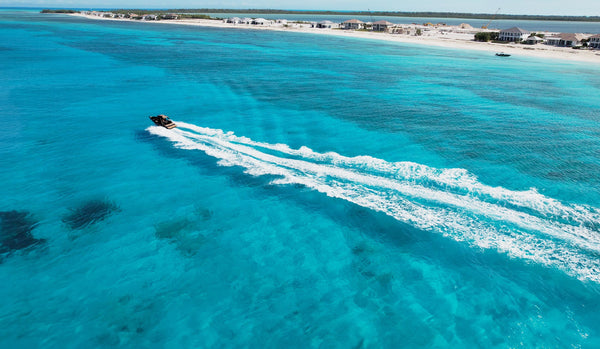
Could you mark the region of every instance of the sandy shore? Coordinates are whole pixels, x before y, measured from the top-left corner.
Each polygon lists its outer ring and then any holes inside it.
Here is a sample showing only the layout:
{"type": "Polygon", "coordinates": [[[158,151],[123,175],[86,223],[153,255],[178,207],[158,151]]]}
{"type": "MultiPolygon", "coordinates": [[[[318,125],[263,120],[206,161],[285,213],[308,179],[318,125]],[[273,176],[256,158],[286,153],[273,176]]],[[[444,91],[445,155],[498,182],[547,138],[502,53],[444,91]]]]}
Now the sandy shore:
{"type": "Polygon", "coordinates": [[[423,36],[416,36],[366,31],[314,28],[298,25],[291,25],[287,27],[279,25],[256,25],[224,23],[220,20],[194,19],[165,20],[157,21],[144,21],[116,18],[106,18],[78,13],[72,15],[96,20],[119,21],[131,21],[148,23],[184,25],[210,27],[245,29],[308,33],[312,34],[359,38],[385,41],[442,47],[463,50],[475,50],[493,53],[502,52],[517,56],[522,56],[592,63],[600,64],[600,50],[575,50],[571,48],[558,47],[541,44],[533,45],[487,43],[473,41],[474,34],[478,30],[463,30],[457,29],[452,32],[437,29],[424,31],[423,36]]]}

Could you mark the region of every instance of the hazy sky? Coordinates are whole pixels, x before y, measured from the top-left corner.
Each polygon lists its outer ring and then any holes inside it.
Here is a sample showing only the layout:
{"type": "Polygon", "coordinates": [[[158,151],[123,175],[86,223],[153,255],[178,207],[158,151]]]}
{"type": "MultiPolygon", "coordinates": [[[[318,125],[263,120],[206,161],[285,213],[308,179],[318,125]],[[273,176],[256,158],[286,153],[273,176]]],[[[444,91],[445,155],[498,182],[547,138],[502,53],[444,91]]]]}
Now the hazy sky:
{"type": "Polygon", "coordinates": [[[501,1],[479,0],[456,0],[452,1],[434,0],[403,1],[399,0],[236,0],[206,0],[202,1],[194,0],[174,0],[170,1],[160,0],[0,0],[0,7],[16,6],[21,7],[39,7],[62,8],[75,7],[82,8],[86,7],[107,8],[257,8],[290,9],[343,10],[362,10],[413,11],[458,12],[485,13],[494,13],[500,7],[500,13],[507,14],[540,14],[600,16],[600,0],[575,0],[571,1],[557,0],[507,0],[501,1]]]}

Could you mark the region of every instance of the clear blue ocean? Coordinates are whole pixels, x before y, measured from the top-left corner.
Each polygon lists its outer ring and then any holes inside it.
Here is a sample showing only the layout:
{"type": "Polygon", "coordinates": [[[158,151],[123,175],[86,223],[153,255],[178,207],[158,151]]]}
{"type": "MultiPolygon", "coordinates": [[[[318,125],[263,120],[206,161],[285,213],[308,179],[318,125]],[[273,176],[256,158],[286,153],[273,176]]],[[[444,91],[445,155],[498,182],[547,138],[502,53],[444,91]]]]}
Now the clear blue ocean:
{"type": "Polygon", "coordinates": [[[278,348],[600,348],[600,65],[518,57],[501,58],[485,53],[295,33],[192,27],[145,23],[93,21],[62,15],[42,15],[32,11],[4,10],[0,12],[0,178],[0,348],[278,348]],[[180,126],[172,131],[152,125],[147,116],[166,113],[180,126]]]}

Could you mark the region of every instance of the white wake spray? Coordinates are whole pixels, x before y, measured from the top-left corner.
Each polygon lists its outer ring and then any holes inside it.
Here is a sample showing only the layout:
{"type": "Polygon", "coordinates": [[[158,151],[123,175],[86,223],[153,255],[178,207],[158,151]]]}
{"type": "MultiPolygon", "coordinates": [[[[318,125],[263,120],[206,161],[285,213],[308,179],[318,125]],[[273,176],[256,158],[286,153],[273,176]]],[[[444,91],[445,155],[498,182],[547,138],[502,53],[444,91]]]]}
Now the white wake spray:
{"type": "Polygon", "coordinates": [[[345,157],[336,153],[317,153],[306,147],[292,149],[286,145],[263,143],[218,130],[177,122],[179,128],[170,130],[160,127],[149,127],[149,132],[169,139],[182,149],[200,150],[219,160],[219,164],[225,166],[241,166],[250,175],[274,175],[279,177],[272,184],[300,184],[329,196],[346,200],[361,206],[386,213],[398,220],[424,230],[441,233],[458,241],[464,241],[483,248],[495,249],[516,257],[558,268],[580,279],[600,282],[600,232],[593,228],[600,225],[600,212],[595,208],[579,205],[568,205],[540,194],[533,189],[526,191],[512,191],[505,188],[487,186],[463,169],[437,169],[411,162],[390,162],[367,156],[345,157]]]}

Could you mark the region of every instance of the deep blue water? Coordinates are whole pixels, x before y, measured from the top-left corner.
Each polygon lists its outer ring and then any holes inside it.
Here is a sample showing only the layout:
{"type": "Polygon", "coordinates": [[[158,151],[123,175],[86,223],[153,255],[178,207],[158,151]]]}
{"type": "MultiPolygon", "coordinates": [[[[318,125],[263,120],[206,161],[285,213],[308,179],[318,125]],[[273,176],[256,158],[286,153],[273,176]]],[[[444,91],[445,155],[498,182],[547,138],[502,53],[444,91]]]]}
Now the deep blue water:
{"type": "Polygon", "coordinates": [[[482,53],[293,33],[191,27],[145,23],[92,21],[61,15],[43,15],[27,11],[0,11],[0,112],[5,118],[0,132],[0,280],[0,348],[158,347],[308,347],[597,348],[600,343],[600,71],[599,65],[517,57],[502,59],[482,53]],[[173,131],[151,126],[148,115],[168,114],[181,126],[173,131]]]}

